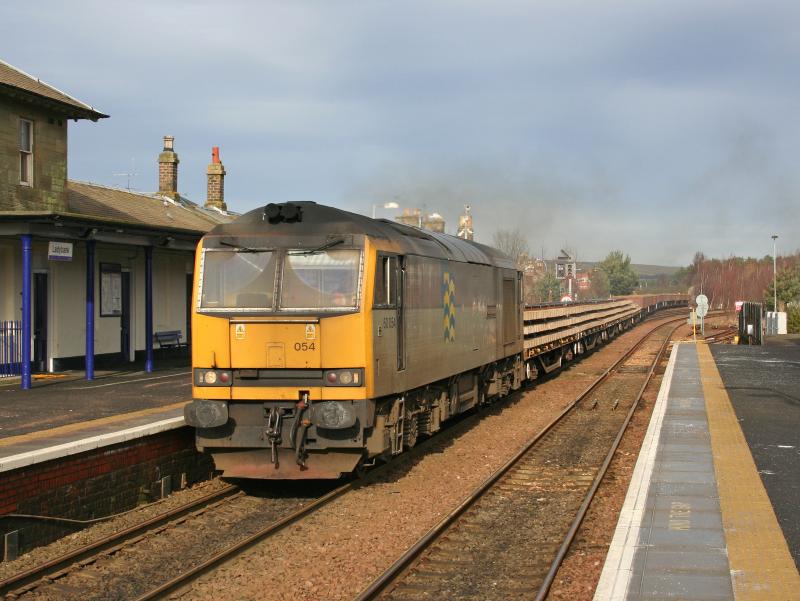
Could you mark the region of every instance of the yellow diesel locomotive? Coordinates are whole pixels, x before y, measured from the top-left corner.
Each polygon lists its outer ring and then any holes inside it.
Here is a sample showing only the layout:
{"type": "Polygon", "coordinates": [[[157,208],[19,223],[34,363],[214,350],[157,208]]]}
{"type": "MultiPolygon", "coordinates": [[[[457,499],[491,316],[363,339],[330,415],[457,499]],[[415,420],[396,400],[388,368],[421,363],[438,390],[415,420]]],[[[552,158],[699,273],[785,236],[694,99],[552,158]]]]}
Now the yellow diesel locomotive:
{"type": "Polygon", "coordinates": [[[419,437],[436,432],[446,419],[520,387],[524,378],[521,274],[505,254],[480,244],[387,221],[378,220],[310,202],[268,204],[206,234],[197,248],[192,323],[193,401],[184,409],[187,423],[196,428],[197,447],[212,454],[217,468],[224,476],[266,479],[335,478],[414,446],[419,437]]]}

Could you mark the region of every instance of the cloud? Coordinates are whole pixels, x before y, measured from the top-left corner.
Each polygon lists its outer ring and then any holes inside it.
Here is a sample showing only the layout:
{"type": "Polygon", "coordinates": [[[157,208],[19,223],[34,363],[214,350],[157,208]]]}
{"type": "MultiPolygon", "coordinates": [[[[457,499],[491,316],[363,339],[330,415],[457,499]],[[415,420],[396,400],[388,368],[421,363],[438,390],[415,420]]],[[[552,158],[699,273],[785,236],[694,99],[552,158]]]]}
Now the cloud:
{"type": "Polygon", "coordinates": [[[156,187],[156,157],[164,134],[176,135],[182,192],[202,202],[211,145],[221,146],[229,205],[242,212],[268,200],[311,199],[369,213],[373,202],[395,197],[441,211],[453,227],[463,204],[472,203],[479,238],[489,242],[494,228],[524,227],[533,248],[556,250],[567,242],[589,259],[621,246],[636,262],[685,264],[699,247],[709,256],[736,253],[761,255],[768,232],[796,231],[800,185],[793,161],[800,132],[796,70],[800,53],[796,27],[800,4],[786,0],[757,3],[734,0],[631,2],[526,1],[292,2],[140,1],[129,3],[89,0],[76,7],[52,0],[2,4],[0,19],[6,26],[3,58],[111,114],[110,121],[70,124],[70,176],[113,185],[135,158],[138,189],[156,187]]]}

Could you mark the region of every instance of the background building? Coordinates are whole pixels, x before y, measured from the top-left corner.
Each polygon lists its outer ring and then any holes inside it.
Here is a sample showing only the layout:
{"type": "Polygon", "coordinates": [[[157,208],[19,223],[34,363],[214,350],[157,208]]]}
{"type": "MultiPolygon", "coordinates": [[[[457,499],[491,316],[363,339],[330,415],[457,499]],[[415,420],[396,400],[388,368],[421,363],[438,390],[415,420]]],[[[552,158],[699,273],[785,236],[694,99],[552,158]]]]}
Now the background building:
{"type": "Polygon", "coordinates": [[[429,213],[424,213],[418,208],[405,208],[400,215],[395,218],[396,221],[405,225],[421,228],[440,233],[445,233],[445,221],[441,215],[435,212],[429,213]]]}
{"type": "Polygon", "coordinates": [[[194,249],[201,236],[217,224],[230,220],[223,197],[224,170],[215,151],[208,170],[209,196],[204,208],[182,197],[178,190],[178,159],[171,136],[166,136],[159,160],[159,191],[150,195],[67,179],[68,119],[87,119],[95,121],[109,116],[7,64],[0,61],[0,322],[5,322],[0,338],[0,360],[20,364],[24,387],[30,385],[29,365],[40,372],[85,367],[88,379],[93,377],[95,358],[107,365],[121,365],[140,358],[152,369],[154,353],[153,338],[154,332],[174,331],[183,342],[190,338],[190,305],[194,249]]]}
{"type": "Polygon", "coordinates": [[[467,240],[473,240],[474,238],[473,218],[471,214],[471,205],[465,205],[463,214],[459,216],[457,235],[460,238],[467,240]]]}

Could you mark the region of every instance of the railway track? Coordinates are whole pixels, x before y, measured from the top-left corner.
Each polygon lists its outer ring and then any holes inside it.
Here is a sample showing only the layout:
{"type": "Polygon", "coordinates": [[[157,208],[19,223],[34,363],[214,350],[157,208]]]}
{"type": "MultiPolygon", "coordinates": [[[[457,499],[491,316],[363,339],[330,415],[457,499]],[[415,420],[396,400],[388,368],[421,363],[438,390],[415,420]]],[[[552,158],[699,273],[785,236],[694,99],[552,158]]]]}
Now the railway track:
{"type": "MultiPolygon", "coordinates": [[[[115,597],[142,600],[162,598],[190,586],[192,582],[272,535],[304,518],[357,485],[351,482],[311,499],[287,498],[265,511],[240,506],[248,500],[236,487],[231,486],[97,542],[52,561],[0,582],[0,594],[9,598],[23,598],[34,592],[47,598],[70,599],[108,598],[112,590],[117,590],[115,597]],[[209,549],[202,542],[201,534],[219,527],[220,523],[239,531],[225,543],[209,549]],[[93,598],[89,592],[94,582],[103,579],[103,589],[93,598]],[[167,552],[174,564],[158,565],[158,558],[167,552]],[[158,569],[142,569],[141,563],[146,559],[149,565],[155,561],[158,569]],[[170,541],[155,542],[160,532],[170,532],[171,536],[159,537],[170,541]],[[196,549],[193,553],[180,552],[183,547],[196,549]],[[247,519],[251,525],[248,529],[240,527],[247,519]],[[176,574],[173,578],[165,578],[164,573],[176,574]],[[262,527],[252,527],[253,523],[266,524],[262,527]]],[[[572,486],[581,488],[591,479],[585,470],[572,470],[571,475],[572,486]]],[[[510,486],[529,490],[533,479],[523,476],[523,482],[510,486]]],[[[406,454],[425,453],[426,441],[406,454]]],[[[552,556],[555,545],[551,542],[541,548],[552,556]]],[[[557,474],[553,472],[541,482],[556,482],[557,474]]],[[[563,446],[566,441],[559,438],[554,444],[563,446]]],[[[613,367],[599,379],[606,379],[613,367]]],[[[464,423],[472,420],[468,415],[464,423]]]]}
{"type": "Polygon", "coordinates": [[[222,489],[194,500],[171,511],[95,542],[0,582],[0,597],[8,599],[42,598],[47,599],[150,599],[160,596],[212,568],[220,558],[243,550],[309,513],[345,490],[347,485],[310,500],[307,496],[273,496],[262,498],[247,495],[235,486],[229,485],[222,489]]]}
{"type": "Polygon", "coordinates": [[[358,601],[379,599],[408,600],[439,598],[470,599],[545,598],[560,565],[575,535],[640,399],[671,336],[684,321],[682,317],[655,326],[631,349],[593,383],[514,457],[477,489],[357,597],[358,601]]]}
{"type": "Polygon", "coordinates": [[[53,559],[0,581],[0,596],[16,596],[32,590],[45,579],[53,580],[67,573],[73,565],[87,562],[108,552],[113,552],[128,542],[151,532],[155,532],[173,522],[180,521],[194,512],[201,512],[218,504],[229,498],[243,494],[236,486],[228,485],[220,489],[202,496],[171,510],[90,543],[53,559]]]}

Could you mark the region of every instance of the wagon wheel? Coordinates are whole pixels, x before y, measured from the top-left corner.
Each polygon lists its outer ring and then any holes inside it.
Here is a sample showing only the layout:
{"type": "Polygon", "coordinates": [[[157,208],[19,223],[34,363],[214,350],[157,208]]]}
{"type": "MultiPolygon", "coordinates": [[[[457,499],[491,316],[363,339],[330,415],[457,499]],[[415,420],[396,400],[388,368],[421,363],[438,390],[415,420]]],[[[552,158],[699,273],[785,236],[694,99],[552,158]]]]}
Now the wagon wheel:
{"type": "Polygon", "coordinates": [[[403,441],[406,448],[411,449],[416,445],[419,433],[418,414],[406,415],[405,419],[403,437],[403,441]]]}

